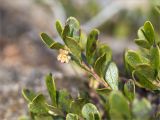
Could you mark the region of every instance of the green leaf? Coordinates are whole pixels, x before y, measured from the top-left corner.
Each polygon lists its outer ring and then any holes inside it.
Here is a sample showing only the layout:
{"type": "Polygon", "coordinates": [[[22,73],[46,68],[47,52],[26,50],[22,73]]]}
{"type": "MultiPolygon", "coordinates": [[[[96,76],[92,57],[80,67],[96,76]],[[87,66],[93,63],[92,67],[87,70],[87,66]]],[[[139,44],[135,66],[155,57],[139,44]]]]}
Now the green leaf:
{"type": "Polygon", "coordinates": [[[148,41],[150,44],[151,45],[154,43],[155,39],[154,29],[150,21],[146,21],[144,25],[144,30],[145,36],[148,41]]]}
{"type": "Polygon", "coordinates": [[[70,29],[69,25],[65,25],[64,29],[62,33],[62,38],[64,42],[65,43],[67,42],[65,41],[67,36],[70,36],[70,29]]]}
{"type": "Polygon", "coordinates": [[[101,89],[96,89],[96,92],[103,95],[109,95],[110,94],[112,90],[108,88],[99,88],[101,89]]]}
{"type": "Polygon", "coordinates": [[[68,48],[69,48],[73,55],[79,58],[81,58],[81,48],[77,42],[72,38],[70,37],[66,37],[66,40],[65,41],[68,48]]]}
{"type": "Polygon", "coordinates": [[[52,116],[48,116],[40,115],[36,115],[35,118],[35,120],[53,120],[52,116]]]}
{"type": "Polygon", "coordinates": [[[152,65],[153,69],[157,70],[156,71],[158,75],[158,70],[160,67],[160,50],[158,46],[159,45],[153,45],[150,50],[151,58],[151,67],[152,65]]]}
{"type": "Polygon", "coordinates": [[[153,82],[147,78],[146,77],[146,76],[137,70],[135,71],[133,71],[133,75],[132,75],[134,79],[138,84],[136,85],[140,85],[138,86],[151,90],[156,90],[160,88],[160,86],[157,85],[160,85],[155,82],[153,82]]]}
{"type": "Polygon", "coordinates": [[[109,85],[111,88],[111,89],[116,90],[118,90],[118,69],[115,63],[111,62],[108,67],[105,74],[105,80],[109,85]]]}
{"type": "Polygon", "coordinates": [[[124,92],[126,96],[129,100],[129,101],[133,101],[135,96],[135,85],[133,80],[129,80],[125,83],[124,88],[124,92]]]}
{"type": "Polygon", "coordinates": [[[41,38],[44,43],[50,48],[53,49],[57,49],[58,50],[63,48],[65,47],[61,44],[57,42],[56,42],[45,33],[41,33],[41,38]]]}
{"type": "Polygon", "coordinates": [[[94,69],[97,74],[103,78],[104,77],[104,73],[106,69],[106,68],[109,63],[111,59],[109,55],[106,53],[104,54],[97,59],[94,66],[94,69]]]}
{"type": "Polygon", "coordinates": [[[150,103],[147,99],[144,98],[140,100],[136,99],[133,101],[133,105],[131,106],[133,106],[132,110],[133,116],[136,120],[143,120],[141,119],[145,120],[149,120],[152,108],[151,104],[150,103]]]}
{"type": "Polygon", "coordinates": [[[59,92],[58,90],[57,96],[58,104],[58,108],[62,110],[64,112],[69,112],[70,111],[70,107],[72,100],[73,102],[72,98],[66,90],[60,90],[59,92]]]}
{"type": "Polygon", "coordinates": [[[142,63],[142,61],[139,54],[137,52],[130,50],[128,50],[125,55],[125,59],[128,64],[133,68],[135,68],[135,66],[136,66],[141,63],[142,63]]]}
{"type": "Polygon", "coordinates": [[[59,108],[53,106],[46,103],[47,106],[49,110],[48,113],[53,116],[64,116],[64,114],[62,112],[59,108]]]}
{"type": "Polygon", "coordinates": [[[87,120],[101,120],[100,117],[99,111],[97,110],[96,106],[90,103],[88,103],[84,105],[82,109],[82,116],[87,120]],[[92,119],[95,118],[96,117],[96,119],[92,119]]]}
{"type": "Polygon", "coordinates": [[[139,64],[141,65],[137,65],[135,70],[139,73],[141,74],[148,79],[152,81],[156,79],[155,75],[155,71],[154,70],[151,66],[152,65],[146,64],[139,64]]]}
{"type": "Polygon", "coordinates": [[[40,95],[37,95],[29,105],[29,108],[30,112],[38,114],[48,114],[49,109],[48,108],[46,104],[46,102],[44,96],[42,94],[38,94],[40,95]]]}
{"type": "Polygon", "coordinates": [[[98,44],[97,53],[98,55],[97,56],[99,57],[103,55],[105,53],[109,56],[111,57],[109,57],[111,61],[112,56],[112,50],[106,45],[102,44],[98,44]]]}
{"type": "Polygon", "coordinates": [[[129,50],[125,52],[125,65],[127,66],[125,66],[127,70],[127,71],[132,73],[132,72],[135,68],[136,66],[143,63],[147,63],[147,60],[141,56],[136,52],[132,50],[129,50]]]}
{"type": "Polygon", "coordinates": [[[97,49],[96,56],[97,58],[94,65],[94,69],[97,74],[104,79],[106,69],[108,65],[112,59],[112,54],[111,50],[108,46],[100,44],[100,46],[99,44],[97,49]]]}
{"type": "Polygon", "coordinates": [[[157,5],[155,8],[158,13],[160,14],[160,5],[157,5]]]}
{"type": "Polygon", "coordinates": [[[69,113],[68,113],[66,117],[66,120],[78,120],[79,118],[77,114],[69,113]]]}
{"type": "Polygon", "coordinates": [[[68,37],[73,37],[78,43],[80,39],[80,33],[81,35],[80,31],[81,33],[80,29],[80,25],[77,19],[73,17],[69,17],[66,22],[66,25],[69,25],[70,31],[70,36],[68,37]]]}
{"type": "Polygon", "coordinates": [[[70,108],[72,113],[74,113],[78,115],[81,115],[81,110],[84,105],[85,103],[86,105],[86,100],[81,98],[77,99],[71,102],[70,108]]]}
{"type": "Polygon", "coordinates": [[[123,94],[117,91],[113,91],[110,95],[109,98],[109,104],[110,108],[109,106],[110,110],[109,108],[111,120],[115,120],[112,118],[116,118],[113,116],[113,112],[115,113],[119,113],[116,115],[123,117],[123,119],[129,120],[131,119],[131,115],[129,107],[128,102],[124,96],[122,95],[123,94]]]}
{"type": "Polygon", "coordinates": [[[23,89],[22,92],[23,97],[29,102],[33,102],[32,101],[36,96],[36,94],[32,91],[27,89],[23,89]]]}
{"type": "Polygon", "coordinates": [[[53,116],[53,120],[65,120],[65,118],[61,116],[53,116]]]}
{"type": "Polygon", "coordinates": [[[96,48],[96,43],[98,39],[98,37],[99,31],[96,29],[95,29],[91,31],[87,39],[86,50],[86,55],[88,63],[91,64],[93,63],[93,59],[95,54],[96,48]]]}
{"type": "Polygon", "coordinates": [[[143,27],[140,27],[140,28],[137,33],[138,38],[144,40],[146,40],[144,33],[143,27]]]}
{"type": "Polygon", "coordinates": [[[135,43],[141,47],[148,49],[150,48],[150,43],[149,45],[148,41],[141,39],[135,39],[135,43]]]}
{"type": "Polygon", "coordinates": [[[63,28],[61,23],[58,19],[58,21],[56,21],[56,27],[58,34],[62,37],[63,28]]]}
{"type": "MultiPolygon", "coordinates": [[[[123,117],[123,116],[119,111],[112,109],[109,111],[109,114],[111,117],[110,116],[111,120],[125,120],[123,117]]],[[[127,118],[126,120],[128,120],[127,118]]]]}
{"type": "Polygon", "coordinates": [[[46,80],[45,80],[47,88],[48,91],[52,102],[52,105],[56,107],[57,106],[56,93],[56,88],[54,80],[52,77],[52,76],[51,72],[50,74],[46,76],[46,80]]]}

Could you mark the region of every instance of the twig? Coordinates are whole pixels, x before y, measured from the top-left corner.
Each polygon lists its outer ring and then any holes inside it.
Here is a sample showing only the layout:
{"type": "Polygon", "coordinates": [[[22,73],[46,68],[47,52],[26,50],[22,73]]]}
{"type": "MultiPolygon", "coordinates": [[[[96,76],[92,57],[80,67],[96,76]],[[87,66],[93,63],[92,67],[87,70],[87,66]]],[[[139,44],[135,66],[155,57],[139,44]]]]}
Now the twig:
{"type": "Polygon", "coordinates": [[[101,78],[101,77],[97,75],[97,74],[92,67],[88,67],[83,61],[82,64],[83,65],[85,69],[87,69],[88,72],[97,80],[107,88],[110,86],[102,79],[101,78]]]}

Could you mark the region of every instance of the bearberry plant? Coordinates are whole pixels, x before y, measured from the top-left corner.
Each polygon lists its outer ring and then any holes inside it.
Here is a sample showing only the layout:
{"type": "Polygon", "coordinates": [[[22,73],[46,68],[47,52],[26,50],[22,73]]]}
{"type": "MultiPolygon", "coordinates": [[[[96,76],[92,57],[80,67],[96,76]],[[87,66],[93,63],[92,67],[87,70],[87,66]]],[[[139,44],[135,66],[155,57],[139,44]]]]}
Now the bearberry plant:
{"type": "Polygon", "coordinates": [[[105,120],[156,120],[160,119],[160,112],[157,106],[153,113],[152,103],[144,97],[138,98],[138,93],[136,93],[136,89],[145,89],[155,95],[159,96],[160,84],[160,42],[156,39],[154,29],[151,23],[148,20],[138,31],[138,38],[134,41],[140,48],[136,51],[130,50],[126,50],[124,57],[124,62],[126,70],[129,75],[125,75],[130,79],[123,80],[123,78],[119,76],[118,69],[116,65],[112,60],[112,52],[110,48],[105,44],[99,42],[98,38],[99,32],[97,29],[93,29],[86,37],[82,34],[79,22],[75,18],[71,17],[66,20],[64,27],[59,20],[55,25],[58,33],[64,44],[54,41],[50,36],[45,33],[41,33],[41,38],[44,43],[51,49],[58,51],[59,53],[56,59],[62,63],[66,63],[73,62],[81,68],[87,72],[89,80],[92,81],[92,88],[96,95],[97,102],[95,103],[93,99],[90,95],[86,96],[86,94],[79,94],[77,98],[73,98],[67,91],[63,90],[57,90],[52,74],[48,74],[45,81],[46,85],[51,101],[48,103],[43,94],[39,93],[37,94],[30,90],[26,89],[23,90],[22,93],[24,97],[27,101],[30,114],[30,119],[37,120],[105,120]],[[93,85],[99,83],[99,85],[93,85]]]}

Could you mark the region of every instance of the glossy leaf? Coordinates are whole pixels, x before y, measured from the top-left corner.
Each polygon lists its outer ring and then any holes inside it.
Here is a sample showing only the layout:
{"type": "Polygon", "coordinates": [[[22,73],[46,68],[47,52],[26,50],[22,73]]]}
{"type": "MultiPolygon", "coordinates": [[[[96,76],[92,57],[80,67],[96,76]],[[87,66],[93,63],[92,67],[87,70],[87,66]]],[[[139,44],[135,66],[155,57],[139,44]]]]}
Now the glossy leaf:
{"type": "Polygon", "coordinates": [[[94,104],[88,103],[84,105],[82,109],[82,116],[87,120],[100,120],[100,116],[99,112],[96,107],[97,106],[92,105],[94,104]],[[93,118],[97,117],[96,118],[96,119],[93,118]]]}
{"type": "Polygon", "coordinates": [[[56,21],[56,27],[58,34],[62,37],[63,28],[61,23],[58,19],[58,21],[56,21]]]}
{"type": "Polygon", "coordinates": [[[68,113],[66,117],[66,120],[78,120],[79,116],[78,118],[78,115],[72,113],[68,113]]]}
{"type": "Polygon", "coordinates": [[[57,49],[58,50],[64,47],[63,45],[57,42],[56,42],[45,33],[41,33],[41,38],[42,40],[49,48],[53,49],[57,49]]]}
{"type": "Polygon", "coordinates": [[[36,96],[36,94],[32,91],[27,89],[23,89],[22,92],[23,97],[29,102],[33,102],[32,101],[36,96]]]}
{"type": "Polygon", "coordinates": [[[135,42],[138,46],[148,49],[150,48],[150,43],[149,45],[148,41],[141,39],[135,39],[135,42]]]}
{"type": "Polygon", "coordinates": [[[123,117],[123,119],[129,120],[131,119],[131,115],[129,107],[128,102],[124,96],[119,92],[118,91],[114,91],[110,94],[109,98],[110,114],[111,120],[114,120],[114,117],[112,112],[117,113],[118,113],[117,116],[119,116],[123,117]],[[112,117],[113,115],[113,119],[112,117]]]}
{"type": "Polygon", "coordinates": [[[136,52],[132,50],[128,50],[125,54],[125,65],[127,66],[125,66],[128,72],[129,70],[131,74],[132,72],[135,68],[137,65],[144,63],[148,63],[148,60],[145,58],[141,56],[139,56],[141,55],[136,52]]]}
{"type": "Polygon", "coordinates": [[[144,33],[143,27],[140,27],[140,28],[137,33],[139,39],[146,40],[144,33]]]}
{"type": "Polygon", "coordinates": [[[144,28],[145,36],[148,41],[151,45],[154,43],[155,39],[154,29],[150,21],[146,21],[144,25],[144,28]]]}
{"type": "Polygon", "coordinates": [[[151,66],[152,65],[146,64],[141,64],[136,66],[136,71],[141,74],[149,80],[153,81],[154,80],[156,79],[155,75],[155,71],[154,70],[151,66]]]}
{"type": "Polygon", "coordinates": [[[128,64],[133,68],[135,68],[135,66],[141,63],[142,63],[142,61],[139,54],[134,51],[130,50],[128,50],[125,54],[125,59],[128,64]]]}
{"type": "Polygon", "coordinates": [[[150,50],[151,58],[151,64],[152,66],[156,71],[158,75],[158,70],[160,67],[160,50],[158,46],[159,45],[153,45],[150,50]]]}
{"type": "Polygon", "coordinates": [[[111,89],[116,90],[118,90],[118,69],[115,63],[111,62],[108,67],[105,74],[105,80],[109,85],[111,88],[111,89]]]}
{"type": "Polygon", "coordinates": [[[134,71],[133,74],[134,79],[138,84],[136,85],[140,85],[138,86],[151,90],[156,90],[160,88],[160,86],[158,86],[158,84],[156,82],[154,83],[150,80],[148,78],[147,79],[145,75],[138,71],[134,71]]]}
{"type": "Polygon", "coordinates": [[[57,106],[57,102],[56,97],[57,97],[56,92],[56,88],[54,80],[52,77],[52,76],[51,72],[50,74],[46,76],[46,80],[45,80],[47,88],[48,91],[52,102],[52,105],[56,107],[57,106]]]}
{"type": "Polygon", "coordinates": [[[135,85],[133,80],[129,80],[125,83],[124,88],[124,92],[126,96],[129,100],[129,101],[133,101],[135,96],[135,85]]]}
{"type": "Polygon", "coordinates": [[[93,63],[93,60],[95,53],[97,45],[96,45],[98,38],[99,31],[96,29],[95,29],[91,31],[87,39],[86,50],[86,55],[88,63],[91,64],[93,63]]]}

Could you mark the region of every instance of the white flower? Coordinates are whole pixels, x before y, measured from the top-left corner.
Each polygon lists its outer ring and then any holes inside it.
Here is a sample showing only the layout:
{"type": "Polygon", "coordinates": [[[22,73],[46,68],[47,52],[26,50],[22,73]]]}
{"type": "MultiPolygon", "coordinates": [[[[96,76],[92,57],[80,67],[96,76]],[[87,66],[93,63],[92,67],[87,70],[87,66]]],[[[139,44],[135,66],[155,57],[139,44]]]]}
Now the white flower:
{"type": "Polygon", "coordinates": [[[68,63],[71,58],[68,54],[69,54],[69,51],[62,49],[59,50],[59,55],[57,56],[57,60],[63,63],[68,63]]]}

